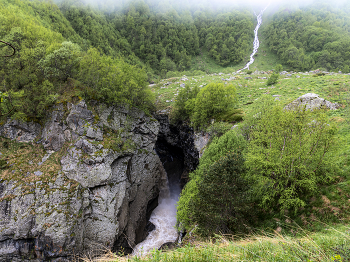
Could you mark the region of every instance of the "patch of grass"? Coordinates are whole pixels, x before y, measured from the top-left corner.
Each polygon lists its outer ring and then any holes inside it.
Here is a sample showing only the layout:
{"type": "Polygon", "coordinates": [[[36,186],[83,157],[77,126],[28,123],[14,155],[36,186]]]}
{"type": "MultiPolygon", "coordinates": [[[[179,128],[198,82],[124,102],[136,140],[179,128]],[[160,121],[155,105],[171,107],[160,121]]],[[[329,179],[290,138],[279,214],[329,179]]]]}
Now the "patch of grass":
{"type": "Polygon", "coordinates": [[[105,257],[97,259],[82,259],[86,262],[99,261],[116,261],[145,262],[168,261],[166,262],[189,261],[193,262],[200,261],[269,261],[275,262],[290,261],[349,261],[350,257],[350,235],[348,226],[338,226],[332,227],[324,224],[324,228],[321,232],[315,233],[307,232],[296,226],[289,224],[289,228],[294,232],[294,236],[283,235],[278,227],[273,233],[260,232],[259,234],[251,234],[250,236],[243,238],[235,236],[216,236],[216,238],[208,240],[199,240],[193,235],[184,240],[182,247],[169,251],[153,251],[152,253],[142,257],[119,257],[110,253],[105,257]]]}

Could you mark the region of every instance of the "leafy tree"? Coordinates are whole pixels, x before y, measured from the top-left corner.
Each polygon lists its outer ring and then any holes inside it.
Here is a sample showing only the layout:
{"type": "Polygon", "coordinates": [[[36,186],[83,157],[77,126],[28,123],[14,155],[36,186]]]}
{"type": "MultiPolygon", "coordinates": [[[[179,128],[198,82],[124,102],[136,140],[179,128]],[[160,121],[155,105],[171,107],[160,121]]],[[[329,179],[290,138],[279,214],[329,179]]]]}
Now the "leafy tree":
{"type": "Polygon", "coordinates": [[[243,177],[243,173],[245,172],[242,152],[246,146],[246,142],[242,136],[231,130],[219,138],[215,138],[210,145],[205,151],[196,170],[190,174],[190,181],[186,185],[181,194],[177,209],[177,219],[183,228],[189,229],[195,225],[199,226],[201,232],[205,234],[222,233],[228,233],[235,232],[238,228],[245,220],[245,212],[248,208],[249,198],[248,182],[243,177]]]}
{"type": "Polygon", "coordinates": [[[287,209],[295,212],[301,207],[305,206],[306,197],[317,192],[318,185],[331,180],[335,170],[331,153],[336,149],[336,127],[332,124],[328,124],[327,118],[322,110],[308,111],[303,108],[293,111],[284,110],[280,105],[271,98],[265,98],[246,119],[246,129],[245,134],[249,141],[246,165],[247,165],[250,179],[257,182],[254,190],[259,200],[260,206],[267,209],[278,210],[282,212],[287,209]]]}
{"type": "Polygon", "coordinates": [[[283,66],[281,64],[277,64],[275,67],[274,72],[279,73],[283,71],[283,66]]]}
{"type": "Polygon", "coordinates": [[[58,49],[49,54],[43,59],[42,59],[37,63],[45,78],[51,80],[67,81],[68,77],[72,77],[77,72],[74,72],[78,69],[79,63],[81,56],[81,49],[79,45],[68,42],[63,42],[61,48],[58,49]]]}
{"type": "Polygon", "coordinates": [[[221,113],[226,112],[234,107],[237,101],[236,90],[233,85],[225,85],[221,83],[211,83],[206,86],[200,90],[195,100],[191,101],[194,103],[193,108],[193,113],[191,116],[191,120],[195,127],[200,127],[206,125],[210,119],[221,113]]]}
{"type": "Polygon", "coordinates": [[[244,170],[244,159],[240,151],[237,152],[230,152],[223,156],[217,161],[212,164],[202,178],[198,183],[198,192],[194,217],[196,217],[196,221],[201,229],[207,234],[216,233],[229,233],[236,232],[243,229],[243,223],[246,219],[246,213],[249,208],[249,184],[243,176],[244,170]]]}
{"type": "Polygon", "coordinates": [[[148,89],[146,84],[147,76],[144,70],[131,65],[120,58],[111,58],[110,56],[102,55],[95,49],[91,48],[83,57],[80,62],[79,73],[76,78],[89,87],[84,92],[84,96],[88,99],[97,99],[102,100],[108,103],[120,103],[138,107],[143,110],[147,111],[153,108],[154,100],[154,94],[148,89]]]}
{"type": "Polygon", "coordinates": [[[195,99],[200,89],[196,86],[192,89],[187,85],[186,84],[185,88],[181,89],[176,99],[174,109],[172,115],[172,119],[183,121],[189,119],[192,113],[193,109],[194,108],[190,108],[195,104],[195,99]]]}
{"type": "Polygon", "coordinates": [[[331,7],[325,7],[321,5],[310,8],[306,7],[286,13],[283,11],[276,13],[272,18],[265,30],[267,37],[267,42],[271,50],[277,54],[285,64],[296,70],[309,70],[313,68],[325,68],[328,70],[334,70],[338,68],[344,68],[350,58],[350,45],[349,14],[342,10],[331,7]]]}

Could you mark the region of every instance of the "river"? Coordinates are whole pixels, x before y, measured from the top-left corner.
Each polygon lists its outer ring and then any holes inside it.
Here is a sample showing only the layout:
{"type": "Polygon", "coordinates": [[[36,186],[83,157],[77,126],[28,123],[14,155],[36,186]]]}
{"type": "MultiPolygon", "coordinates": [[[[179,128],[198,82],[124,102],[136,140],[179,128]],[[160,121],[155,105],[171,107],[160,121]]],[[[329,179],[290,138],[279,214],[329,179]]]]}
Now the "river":
{"type": "Polygon", "coordinates": [[[149,233],[145,240],[134,247],[132,255],[139,256],[145,255],[154,249],[158,249],[165,243],[171,242],[171,243],[175,242],[178,236],[178,232],[175,227],[176,223],[176,204],[178,200],[181,190],[179,185],[172,185],[172,188],[170,190],[168,180],[167,178],[161,189],[159,197],[159,204],[153,211],[150,218],[150,222],[155,225],[155,229],[149,233]]]}

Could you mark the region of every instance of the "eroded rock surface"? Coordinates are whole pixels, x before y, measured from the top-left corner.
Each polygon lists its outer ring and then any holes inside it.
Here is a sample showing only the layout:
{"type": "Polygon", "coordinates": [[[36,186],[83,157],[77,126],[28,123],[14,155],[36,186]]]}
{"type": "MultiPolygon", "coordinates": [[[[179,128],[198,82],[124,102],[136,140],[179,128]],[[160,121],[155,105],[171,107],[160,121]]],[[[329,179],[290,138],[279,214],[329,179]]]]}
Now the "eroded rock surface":
{"type": "Polygon", "coordinates": [[[68,103],[67,106],[59,105],[50,114],[43,127],[36,123],[21,123],[10,120],[0,127],[0,135],[22,142],[38,141],[49,152],[48,157],[54,157],[63,150],[63,155],[60,159],[61,170],[54,174],[37,171],[30,175],[25,171],[18,176],[18,181],[28,176],[28,183],[18,183],[14,180],[0,180],[0,261],[71,261],[71,254],[86,254],[101,251],[105,248],[115,250],[121,248],[128,252],[134,245],[143,240],[147,233],[145,229],[150,212],[156,207],[160,183],[166,174],[159,158],[154,150],[159,130],[159,122],[138,110],[118,107],[108,107],[96,103],[88,106],[82,101],[76,105],[68,103]],[[36,179],[29,181],[31,175],[36,179]]]}
{"type": "Polygon", "coordinates": [[[334,110],[339,109],[340,105],[336,103],[331,103],[331,102],[319,97],[319,95],[312,93],[308,93],[298,98],[286,106],[285,109],[290,110],[294,110],[301,106],[306,106],[304,107],[308,110],[309,108],[312,112],[312,110],[322,108],[320,107],[325,107],[329,109],[334,110]]]}
{"type": "MultiPolygon", "coordinates": [[[[196,168],[199,162],[199,152],[195,145],[196,137],[193,129],[186,125],[181,124],[174,125],[169,123],[168,116],[164,114],[160,114],[155,116],[160,124],[160,128],[156,148],[157,146],[157,151],[161,156],[164,148],[170,147],[172,152],[176,151],[177,149],[182,152],[183,164],[184,165],[183,172],[181,176],[181,186],[183,186],[187,183],[188,179],[188,174],[196,168]]],[[[168,173],[169,180],[170,182],[171,178],[168,173]]],[[[163,155],[167,153],[164,151],[163,155]]]]}

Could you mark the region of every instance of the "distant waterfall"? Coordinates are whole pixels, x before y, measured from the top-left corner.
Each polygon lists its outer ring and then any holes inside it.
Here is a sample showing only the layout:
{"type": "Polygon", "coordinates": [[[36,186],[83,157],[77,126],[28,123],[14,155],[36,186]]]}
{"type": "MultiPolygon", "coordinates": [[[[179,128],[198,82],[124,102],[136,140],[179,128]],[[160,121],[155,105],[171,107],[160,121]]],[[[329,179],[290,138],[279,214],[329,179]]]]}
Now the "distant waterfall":
{"type": "Polygon", "coordinates": [[[253,47],[253,51],[251,55],[250,56],[250,60],[245,66],[245,67],[237,71],[237,73],[241,72],[242,70],[249,69],[249,66],[253,63],[255,59],[254,60],[254,55],[257,53],[259,46],[258,31],[262,23],[262,16],[264,12],[268,6],[261,10],[260,12],[257,16],[255,12],[254,13],[257,17],[257,25],[254,31],[255,38],[254,39],[253,47]]]}

